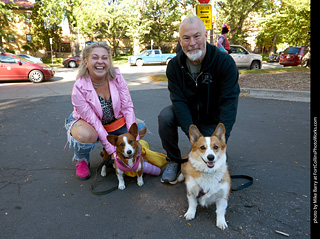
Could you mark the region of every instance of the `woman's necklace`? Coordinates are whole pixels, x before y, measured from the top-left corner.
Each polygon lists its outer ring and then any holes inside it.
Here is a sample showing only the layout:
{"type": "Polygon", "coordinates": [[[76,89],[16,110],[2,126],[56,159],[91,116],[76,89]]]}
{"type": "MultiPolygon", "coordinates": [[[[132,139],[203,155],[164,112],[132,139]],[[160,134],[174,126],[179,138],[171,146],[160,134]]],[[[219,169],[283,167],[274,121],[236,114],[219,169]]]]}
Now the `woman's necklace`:
{"type": "Polygon", "coordinates": [[[92,81],[92,84],[96,86],[100,86],[104,85],[107,81],[107,79],[105,79],[104,82],[100,83],[96,83],[92,81]]]}

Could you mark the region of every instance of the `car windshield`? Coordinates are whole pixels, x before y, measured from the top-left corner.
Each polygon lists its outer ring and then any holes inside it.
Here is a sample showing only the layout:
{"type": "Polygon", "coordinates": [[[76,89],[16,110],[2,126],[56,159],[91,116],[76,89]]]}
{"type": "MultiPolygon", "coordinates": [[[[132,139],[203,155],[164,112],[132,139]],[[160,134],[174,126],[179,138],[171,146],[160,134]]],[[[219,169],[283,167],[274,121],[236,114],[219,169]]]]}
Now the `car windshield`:
{"type": "Polygon", "coordinates": [[[26,61],[30,63],[35,63],[35,62],[31,60],[31,59],[24,56],[19,55],[19,56],[16,57],[22,58],[25,62],[26,61]]]}
{"type": "Polygon", "coordinates": [[[282,53],[287,54],[298,54],[300,50],[300,48],[288,48],[282,53]]]}
{"type": "Polygon", "coordinates": [[[246,50],[242,49],[244,48],[233,46],[229,47],[231,48],[232,53],[237,54],[247,54],[246,50]]]}

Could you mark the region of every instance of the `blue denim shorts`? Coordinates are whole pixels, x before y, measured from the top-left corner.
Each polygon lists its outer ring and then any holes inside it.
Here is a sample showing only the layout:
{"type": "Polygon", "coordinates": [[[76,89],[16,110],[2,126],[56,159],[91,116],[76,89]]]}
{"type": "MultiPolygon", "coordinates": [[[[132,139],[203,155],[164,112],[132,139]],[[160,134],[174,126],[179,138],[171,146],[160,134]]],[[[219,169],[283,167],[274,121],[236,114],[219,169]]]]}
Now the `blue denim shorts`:
{"type": "MultiPolygon", "coordinates": [[[[73,113],[71,113],[68,118],[68,119],[65,120],[65,130],[66,128],[67,132],[70,132],[71,128],[70,128],[73,122],[73,121],[77,120],[73,117],[73,113]]],[[[110,132],[108,132],[108,134],[113,135],[118,135],[116,136],[129,132],[125,124],[124,126],[123,126],[117,130],[110,132]]],[[[144,127],[146,127],[146,125],[143,121],[138,123],[137,122],[138,130],[139,131],[144,127]]],[[[78,123],[77,121],[74,125],[78,123]]]]}

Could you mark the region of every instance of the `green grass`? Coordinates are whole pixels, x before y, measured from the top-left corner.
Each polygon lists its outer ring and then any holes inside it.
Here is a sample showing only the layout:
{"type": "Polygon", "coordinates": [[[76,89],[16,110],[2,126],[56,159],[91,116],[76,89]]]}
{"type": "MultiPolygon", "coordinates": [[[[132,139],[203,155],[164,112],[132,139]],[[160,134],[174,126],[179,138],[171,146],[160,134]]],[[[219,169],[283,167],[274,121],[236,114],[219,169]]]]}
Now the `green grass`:
{"type": "Polygon", "coordinates": [[[55,66],[62,66],[63,58],[53,58],[53,65],[52,63],[52,59],[50,58],[42,58],[43,63],[48,65],[52,67],[55,66]]]}
{"type": "MultiPolygon", "coordinates": [[[[306,71],[310,71],[310,69],[299,66],[292,66],[288,67],[276,68],[266,69],[248,70],[239,70],[239,74],[242,75],[249,74],[253,74],[270,73],[282,73],[289,72],[306,71]]],[[[168,80],[165,74],[160,74],[162,75],[156,75],[150,76],[151,79],[156,82],[161,82],[166,81],[168,80]]]]}
{"type": "Polygon", "coordinates": [[[156,82],[163,82],[168,80],[166,75],[164,74],[160,74],[162,75],[156,75],[150,76],[151,79],[156,82]]]}
{"type": "Polygon", "coordinates": [[[116,65],[124,65],[128,63],[128,57],[131,55],[129,54],[121,54],[116,57],[113,57],[113,64],[116,65]]]}

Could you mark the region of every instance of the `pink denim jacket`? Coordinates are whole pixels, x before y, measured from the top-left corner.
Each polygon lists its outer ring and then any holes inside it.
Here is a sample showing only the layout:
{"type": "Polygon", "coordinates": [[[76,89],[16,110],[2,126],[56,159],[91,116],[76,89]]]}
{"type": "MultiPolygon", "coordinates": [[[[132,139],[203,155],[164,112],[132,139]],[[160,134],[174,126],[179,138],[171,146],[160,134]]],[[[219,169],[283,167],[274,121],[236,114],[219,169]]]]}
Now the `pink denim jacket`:
{"type": "MultiPolygon", "coordinates": [[[[81,78],[77,79],[73,87],[72,94],[72,103],[74,107],[73,113],[73,117],[77,120],[82,119],[84,120],[94,127],[98,134],[99,139],[106,151],[110,155],[115,151],[115,147],[108,142],[106,138],[108,134],[104,128],[101,121],[103,114],[100,101],[91,81],[90,76],[86,78],[81,78]]],[[[126,82],[118,69],[116,69],[116,76],[114,80],[109,80],[109,85],[112,101],[115,118],[119,119],[123,116],[125,117],[126,123],[128,130],[132,124],[136,121],[133,104],[126,82]]]]}

